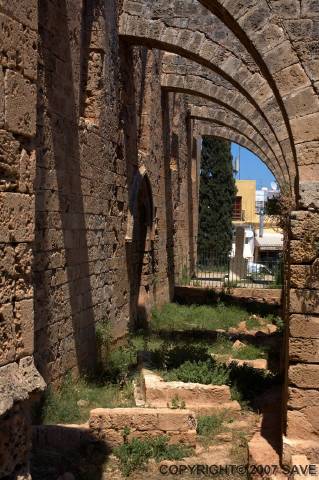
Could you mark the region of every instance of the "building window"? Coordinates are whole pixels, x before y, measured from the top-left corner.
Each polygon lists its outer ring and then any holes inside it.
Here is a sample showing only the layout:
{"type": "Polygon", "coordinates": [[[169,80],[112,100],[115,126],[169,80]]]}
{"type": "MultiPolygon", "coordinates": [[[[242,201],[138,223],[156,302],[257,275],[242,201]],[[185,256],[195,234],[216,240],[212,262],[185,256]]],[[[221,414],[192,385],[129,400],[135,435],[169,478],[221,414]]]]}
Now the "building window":
{"type": "Polygon", "coordinates": [[[242,203],[242,197],[240,196],[236,196],[235,201],[233,205],[232,221],[233,220],[243,220],[242,203]]]}

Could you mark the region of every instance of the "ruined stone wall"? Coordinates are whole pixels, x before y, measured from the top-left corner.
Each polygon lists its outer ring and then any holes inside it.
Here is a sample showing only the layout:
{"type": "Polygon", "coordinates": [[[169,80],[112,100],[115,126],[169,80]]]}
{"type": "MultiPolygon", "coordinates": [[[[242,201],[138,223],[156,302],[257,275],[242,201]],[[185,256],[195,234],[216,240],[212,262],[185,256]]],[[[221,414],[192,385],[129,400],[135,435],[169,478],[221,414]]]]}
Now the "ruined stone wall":
{"type": "Polygon", "coordinates": [[[28,479],[28,458],[30,442],[30,399],[33,393],[44,388],[43,381],[34,367],[32,354],[34,349],[33,334],[34,318],[33,314],[32,253],[34,234],[34,201],[35,149],[34,140],[36,129],[37,38],[37,2],[33,0],[25,0],[21,2],[0,2],[0,9],[0,254],[0,440],[0,478],[9,475],[13,479],[19,478],[28,479]]]}
{"type": "Polygon", "coordinates": [[[38,101],[37,122],[36,221],[34,275],[35,293],[35,343],[37,363],[45,378],[51,381],[59,379],[71,368],[75,373],[94,366],[96,356],[95,323],[105,319],[116,325],[119,337],[125,333],[129,315],[126,261],[124,238],[126,225],[125,211],[127,203],[126,171],[121,130],[119,123],[119,78],[118,63],[117,14],[115,2],[98,2],[87,4],[77,1],[57,2],[41,2],[39,13],[38,101]]]}
{"type": "Polygon", "coordinates": [[[167,150],[166,153],[166,172],[167,198],[166,205],[169,224],[168,225],[168,247],[170,262],[171,275],[178,275],[184,270],[189,270],[190,264],[190,252],[194,250],[194,237],[197,226],[196,219],[194,225],[193,210],[193,200],[194,184],[192,175],[193,161],[192,157],[193,151],[192,125],[188,117],[188,109],[182,94],[163,92],[164,131],[166,135],[167,150]]]}
{"type": "MultiPolygon", "coordinates": [[[[162,303],[169,300],[166,227],[167,221],[163,127],[160,76],[161,52],[129,47],[117,39],[117,2],[96,2],[94,7],[71,0],[67,2],[41,2],[39,10],[39,41],[37,107],[37,164],[36,173],[34,273],[35,297],[35,345],[37,365],[47,381],[58,384],[69,369],[76,374],[94,366],[96,358],[96,323],[104,320],[111,323],[113,340],[125,336],[130,321],[134,321],[140,301],[148,314],[154,303],[162,303]],[[140,279],[136,278],[134,267],[135,256],[132,252],[132,242],[126,238],[134,183],[141,169],[145,169],[151,186],[154,208],[153,217],[153,236],[146,249],[140,279]]],[[[187,136],[185,118],[185,106],[181,98],[170,99],[174,127],[179,136],[179,180],[172,183],[172,191],[176,199],[175,211],[182,210],[175,218],[175,229],[180,228],[176,242],[176,249],[183,249],[187,235],[187,136]]]]}
{"type": "Polygon", "coordinates": [[[287,344],[287,367],[288,371],[287,380],[287,426],[284,439],[284,459],[290,462],[292,454],[303,452],[312,462],[317,462],[319,457],[319,390],[319,367],[318,363],[319,339],[318,255],[319,223],[319,211],[318,194],[313,188],[312,183],[307,186],[304,182],[301,194],[300,210],[291,213],[290,244],[290,256],[289,275],[290,279],[289,322],[289,336],[287,344]]]}

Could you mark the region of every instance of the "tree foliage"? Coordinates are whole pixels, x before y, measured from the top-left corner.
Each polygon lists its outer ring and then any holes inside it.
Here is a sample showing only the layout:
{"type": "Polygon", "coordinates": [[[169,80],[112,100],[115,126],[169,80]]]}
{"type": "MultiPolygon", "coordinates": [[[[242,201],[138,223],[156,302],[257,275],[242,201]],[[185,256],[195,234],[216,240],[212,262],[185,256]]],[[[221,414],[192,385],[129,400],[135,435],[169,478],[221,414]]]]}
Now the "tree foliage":
{"type": "Polygon", "coordinates": [[[200,178],[199,209],[199,219],[198,248],[199,252],[208,250],[218,257],[225,256],[231,251],[232,241],[232,213],[236,192],[235,181],[233,177],[232,159],[230,142],[223,140],[205,137],[203,139],[200,178]]]}

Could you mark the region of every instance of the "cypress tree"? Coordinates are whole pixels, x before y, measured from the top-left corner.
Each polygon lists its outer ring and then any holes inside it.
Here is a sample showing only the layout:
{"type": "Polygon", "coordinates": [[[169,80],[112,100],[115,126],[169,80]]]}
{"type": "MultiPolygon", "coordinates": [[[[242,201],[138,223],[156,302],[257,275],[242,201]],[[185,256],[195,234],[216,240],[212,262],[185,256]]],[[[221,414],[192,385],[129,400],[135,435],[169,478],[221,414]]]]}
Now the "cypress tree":
{"type": "Polygon", "coordinates": [[[203,137],[200,177],[199,212],[198,253],[209,252],[210,255],[216,257],[225,257],[230,253],[232,245],[232,213],[236,192],[235,181],[233,175],[231,148],[229,141],[222,140],[209,137],[203,137]]]}

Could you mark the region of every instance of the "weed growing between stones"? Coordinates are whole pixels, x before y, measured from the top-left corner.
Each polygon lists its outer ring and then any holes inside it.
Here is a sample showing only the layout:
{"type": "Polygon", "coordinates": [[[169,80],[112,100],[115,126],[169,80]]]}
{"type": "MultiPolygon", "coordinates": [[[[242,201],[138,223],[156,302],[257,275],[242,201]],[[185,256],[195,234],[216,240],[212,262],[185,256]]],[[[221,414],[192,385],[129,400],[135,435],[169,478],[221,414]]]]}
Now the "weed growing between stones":
{"type": "Polygon", "coordinates": [[[226,411],[221,412],[214,415],[209,415],[199,416],[197,420],[197,433],[205,443],[206,442],[214,438],[218,434],[222,431],[222,427],[225,422],[231,423],[232,419],[226,411]]]}
{"type": "Polygon", "coordinates": [[[150,459],[155,459],[155,461],[159,462],[163,460],[181,460],[193,453],[193,449],[182,445],[173,444],[169,445],[167,436],[159,436],[147,440],[143,440],[136,438],[132,439],[130,442],[126,442],[122,445],[116,448],[113,452],[120,462],[120,467],[122,472],[125,476],[129,476],[134,471],[140,469],[146,469],[147,464],[150,459]]]}
{"type": "Polygon", "coordinates": [[[96,380],[82,377],[76,380],[72,379],[71,375],[67,375],[60,389],[55,391],[49,387],[45,395],[40,413],[40,418],[35,419],[36,423],[41,422],[45,424],[67,423],[81,423],[88,420],[90,410],[94,408],[103,407],[127,407],[134,406],[133,387],[131,382],[127,382],[123,387],[118,384],[103,383],[96,380]]]}
{"type": "Polygon", "coordinates": [[[175,409],[184,409],[186,408],[186,404],[185,401],[180,399],[178,395],[176,395],[172,400],[171,405],[167,404],[168,408],[175,409]]]}

